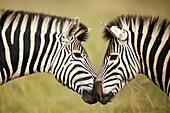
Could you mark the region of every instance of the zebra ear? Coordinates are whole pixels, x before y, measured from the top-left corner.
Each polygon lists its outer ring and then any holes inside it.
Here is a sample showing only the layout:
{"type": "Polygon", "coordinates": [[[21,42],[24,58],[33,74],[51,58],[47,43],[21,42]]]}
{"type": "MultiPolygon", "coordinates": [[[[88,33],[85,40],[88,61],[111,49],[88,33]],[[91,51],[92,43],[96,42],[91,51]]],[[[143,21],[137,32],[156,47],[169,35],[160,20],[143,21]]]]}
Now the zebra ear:
{"type": "Polygon", "coordinates": [[[127,32],[124,31],[126,30],[118,28],[117,26],[113,26],[109,28],[108,28],[106,24],[102,23],[101,23],[111,34],[112,35],[117,38],[122,39],[120,40],[125,40],[127,37],[127,32]]]}
{"type": "Polygon", "coordinates": [[[114,35],[112,36],[117,37],[107,25],[102,22],[101,21],[101,25],[106,29],[108,30],[106,31],[109,31],[111,35],[114,35]]]}
{"type": "Polygon", "coordinates": [[[67,31],[66,32],[66,37],[69,38],[73,36],[79,28],[80,22],[79,18],[77,17],[75,17],[73,21],[70,25],[67,31]]]}

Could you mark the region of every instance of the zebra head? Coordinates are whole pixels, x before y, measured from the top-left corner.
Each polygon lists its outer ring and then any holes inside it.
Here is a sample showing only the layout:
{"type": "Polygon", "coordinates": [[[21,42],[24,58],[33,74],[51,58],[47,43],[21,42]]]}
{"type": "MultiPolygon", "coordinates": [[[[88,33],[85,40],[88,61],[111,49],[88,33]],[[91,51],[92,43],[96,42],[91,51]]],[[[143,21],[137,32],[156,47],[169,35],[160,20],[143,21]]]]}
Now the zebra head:
{"type": "Polygon", "coordinates": [[[88,55],[86,51],[82,45],[81,42],[85,40],[85,36],[87,35],[88,31],[88,30],[82,23],[81,25],[78,18],[76,18],[71,22],[69,23],[67,28],[64,32],[59,35],[60,44],[61,46],[52,62],[52,70],[51,68],[52,73],[59,82],[64,85],[82,95],[82,99],[87,103],[91,103],[89,104],[95,103],[97,102],[93,96],[92,98],[92,91],[94,82],[97,74],[96,73],[89,59],[88,55]]]}
{"type": "Polygon", "coordinates": [[[110,39],[109,44],[100,70],[95,82],[94,87],[94,92],[96,100],[100,101],[102,104],[106,104],[107,102],[111,102],[115,96],[119,91],[121,89],[128,83],[128,81],[132,80],[138,71],[138,70],[134,56],[134,52],[132,48],[131,49],[130,31],[125,27],[122,25],[116,25],[115,23],[111,23],[107,25],[106,25],[102,23],[104,25],[105,29],[105,37],[110,39]]]}

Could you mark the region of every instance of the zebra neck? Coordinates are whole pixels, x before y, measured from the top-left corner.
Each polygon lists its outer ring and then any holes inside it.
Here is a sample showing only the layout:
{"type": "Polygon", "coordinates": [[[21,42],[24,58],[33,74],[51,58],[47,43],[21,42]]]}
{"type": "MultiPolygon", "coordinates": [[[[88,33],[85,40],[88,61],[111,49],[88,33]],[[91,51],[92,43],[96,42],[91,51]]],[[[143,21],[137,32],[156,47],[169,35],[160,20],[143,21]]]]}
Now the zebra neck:
{"type": "Polygon", "coordinates": [[[141,72],[145,74],[149,79],[153,81],[153,83],[157,85],[162,90],[166,93],[168,94],[167,84],[169,80],[168,71],[169,50],[169,43],[168,45],[169,39],[169,35],[170,31],[169,28],[169,24],[167,24],[165,20],[163,21],[156,19],[152,21],[149,21],[149,19],[145,21],[140,23],[138,31],[138,33],[136,36],[137,38],[136,49],[139,56],[139,59],[141,67],[141,72]]]}
{"type": "Polygon", "coordinates": [[[14,16],[3,16],[2,19],[7,21],[0,21],[0,23],[4,26],[0,29],[1,35],[0,40],[0,44],[1,54],[0,61],[4,61],[0,63],[0,84],[2,84],[12,79],[13,79],[37,72],[49,72],[51,68],[51,62],[61,45],[61,44],[58,37],[59,34],[56,33],[56,21],[50,21],[50,18],[46,17],[43,21],[39,21],[41,20],[41,16],[34,17],[32,21],[32,17],[28,15],[22,15],[22,17],[19,13],[13,20],[11,18],[14,16]],[[11,24],[12,26],[9,25],[11,24]]]}

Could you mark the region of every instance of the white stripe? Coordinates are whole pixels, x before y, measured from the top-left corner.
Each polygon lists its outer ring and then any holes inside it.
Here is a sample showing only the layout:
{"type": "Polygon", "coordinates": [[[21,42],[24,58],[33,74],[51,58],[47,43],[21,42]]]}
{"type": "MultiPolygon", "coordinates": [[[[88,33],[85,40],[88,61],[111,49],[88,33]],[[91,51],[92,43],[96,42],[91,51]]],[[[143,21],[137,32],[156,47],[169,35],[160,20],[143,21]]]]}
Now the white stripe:
{"type": "MultiPolygon", "coordinates": [[[[46,63],[47,66],[45,70],[45,72],[49,71],[50,68],[52,64],[51,65],[52,61],[52,57],[55,53],[54,54],[57,44],[58,40],[59,42],[58,35],[57,33],[56,36],[55,34],[56,40],[53,47],[52,51],[48,60],[47,65],[46,63]]],[[[56,29],[53,29],[56,34],[57,30],[56,24],[57,20],[53,20],[55,21],[53,25],[55,26],[52,26],[56,29]]],[[[54,72],[51,71],[50,73],[52,74],[54,72]]],[[[49,36],[52,38],[53,38],[53,36],[49,36]]],[[[57,25],[58,25],[58,24],[57,23],[57,25]]],[[[56,53],[57,53],[57,52],[56,51],[56,53]]]]}
{"type": "MultiPolygon", "coordinates": [[[[155,43],[155,42],[160,30],[160,21],[158,21],[158,22],[154,27],[151,37],[151,39],[150,39],[147,51],[146,56],[146,63],[148,70],[148,75],[151,79],[151,73],[150,68],[154,68],[152,67],[150,67],[149,64],[149,59],[150,53],[154,43],[155,43]]],[[[156,79],[156,83],[159,87],[158,81],[156,79]]],[[[155,76],[156,78],[158,77],[156,76],[155,76]]]]}
{"type": "Polygon", "coordinates": [[[120,20],[122,24],[122,28],[126,30],[130,30],[129,29],[130,22],[127,23],[126,20],[126,18],[124,18],[120,19],[120,20]],[[122,19],[123,19],[123,20],[122,21],[122,19]]]}
{"type": "MultiPolygon", "coordinates": [[[[142,33],[143,33],[142,38],[141,38],[140,52],[142,53],[140,54],[142,61],[141,63],[144,64],[144,62],[143,62],[144,60],[143,60],[143,46],[144,46],[144,43],[146,38],[147,32],[148,32],[148,28],[149,28],[149,21],[150,21],[149,19],[145,21],[144,21],[144,23],[143,23],[143,29],[142,29],[143,30],[142,33]]],[[[145,69],[143,68],[144,71],[145,69]]],[[[145,72],[145,71],[144,72],[145,72]]],[[[150,77],[149,78],[150,78],[150,77]]]]}
{"type": "Polygon", "coordinates": [[[3,68],[5,80],[3,81],[6,82],[8,77],[5,69],[3,68]]]}
{"type": "Polygon", "coordinates": [[[165,86],[166,76],[169,76],[167,75],[166,74],[168,62],[170,59],[170,49],[166,57],[165,58],[163,66],[162,79],[163,87],[164,91],[168,94],[168,89],[165,89],[165,86]]]}
{"type": "Polygon", "coordinates": [[[29,67],[33,56],[35,44],[35,34],[37,30],[38,25],[39,15],[36,15],[33,19],[31,23],[31,29],[30,33],[31,31],[30,40],[30,52],[27,64],[25,74],[29,74],[29,67]]]}
{"type": "Polygon", "coordinates": [[[45,54],[41,64],[40,72],[41,71],[42,73],[44,65],[46,65],[46,66],[45,72],[49,71],[48,70],[46,70],[50,68],[50,64],[46,63],[48,64],[45,64],[45,60],[46,61],[48,54],[49,56],[49,51],[50,51],[53,40],[53,35],[56,31],[55,32],[56,27],[55,29],[56,21],[58,20],[54,19],[56,20],[53,20],[51,28],[51,33],[50,31],[49,39],[50,41],[45,54]]]}
{"type": "Polygon", "coordinates": [[[37,68],[40,58],[41,55],[45,44],[45,35],[47,31],[50,19],[51,18],[48,17],[44,18],[42,25],[41,32],[40,38],[41,37],[40,47],[37,58],[34,65],[33,71],[36,72],[37,72],[37,68]]]}
{"type": "MultiPolygon", "coordinates": [[[[64,52],[62,53],[60,58],[56,58],[59,59],[58,66],[57,66],[58,68],[56,68],[56,70],[55,70],[55,74],[58,69],[59,68],[59,70],[57,74],[57,78],[59,78],[59,76],[61,77],[61,82],[64,83],[63,78],[64,78],[64,73],[62,73],[69,70],[63,70],[63,72],[61,73],[63,67],[66,69],[66,66],[68,66],[68,65],[70,62],[67,62],[67,64],[66,65],[63,64],[66,62],[67,58],[66,56],[64,56],[64,52]],[[61,65],[61,67],[59,67],[61,65]],[[59,75],[61,73],[61,75],[59,75]],[[63,60],[64,57],[64,60],[63,60]],[[63,60],[63,61],[62,60],[63,60]]],[[[58,55],[59,56],[59,55],[58,55]]],[[[66,75],[65,76],[66,76],[66,75]]]]}
{"type": "Polygon", "coordinates": [[[11,43],[13,46],[14,42],[14,33],[18,25],[21,14],[19,13],[16,17],[13,23],[13,24],[11,32],[11,43]]]}
{"type": "Polygon", "coordinates": [[[13,13],[9,16],[8,16],[5,22],[1,33],[4,46],[5,50],[5,56],[7,63],[8,66],[10,71],[10,78],[12,75],[13,71],[10,57],[10,50],[7,42],[5,33],[12,20],[14,16],[13,17],[14,13],[13,13]]]}
{"type": "Polygon", "coordinates": [[[67,19],[64,23],[63,30],[61,31],[65,32],[63,31],[67,32],[68,28],[69,26],[70,28],[69,23],[70,23],[67,19]]]}
{"type": "MultiPolygon", "coordinates": [[[[54,53],[57,45],[57,40],[54,45],[54,47],[48,60],[47,64],[48,68],[47,66],[45,72],[47,72],[51,66],[52,65],[54,64],[51,64],[53,59],[52,58],[53,55],[57,53],[58,52],[54,53]]],[[[51,74],[53,73],[51,72],[50,72],[51,74]]],[[[56,35],[57,35],[57,34],[56,33],[56,35]]]]}
{"type": "MultiPolygon", "coordinates": [[[[57,68],[54,70],[55,71],[55,75],[58,69],[60,70],[58,71],[59,74],[59,71],[61,71],[62,65],[61,65],[61,67],[59,67],[61,63],[62,64],[62,59],[66,56],[64,56],[64,52],[63,51],[58,52],[61,53],[61,56],[59,54],[56,55],[56,57],[54,57],[53,61],[55,62],[53,63],[53,67],[55,67],[57,65],[57,68]],[[59,60],[58,65],[57,62],[59,60]],[[61,52],[62,52],[62,53],[61,52]],[[60,57],[59,56],[60,56],[60,57]],[[60,69],[59,69],[60,68],[60,69]]],[[[59,75],[57,74],[57,79],[59,75]]],[[[61,49],[60,49],[61,50],[61,49]]]]}
{"type": "Polygon", "coordinates": [[[169,102],[170,100],[170,93],[169,91],[169,95],[168,92],[170,85],[170,79],[168,80],[167,89],[166,90],[168,95],[169,97],[169,102]]]}
{"type": "MultiPolygon", "coordinates": [[[[132,23],[132,30],[134,32],[134,48],[135,48],[135,52],[136,52],[137,56],[138,59],[137,59],[138,63],[140,63],[140,57],[139,57],[139,54],[137,52],[139,51],[137,50],[137,39],[138,39],[139,22],[137,17],[135,22],[133,22],[133,19],[131,19],[131,23],[132,23]],[[134,23],[136,23],[134,24],[134,23]]],[[[140,67],[140,64],[138,64],[139,67],[142,68],[140,67]]],[[[140,71],[142,70],[140,69],[140,71]]]]}
{"type": "MultiPolygon", "coordinates": [[[[21,70],[23,61],[23,55],[24,57],[23,53],[24,54],[24,34],[26,29],[27,23],[27,22],[29,15],[25,14],[24,18],[23,18],[20,30],[19,41],[19,58],[17,71],[15,73],[12,77],[12,79],[19,77],[20,75],[21,70]]],[[[25,38],[29,38],[27,37],[25,37],[25,38]]]]}
{"type": "Polygon", "coordinates": [[[0,71],[0,86],[2,83],[2,75],[0,71]]]}
{"type": "Polygon", "coordinates": [[[57,25],[57,34],[60,34],[60,27],[61,21],[59,21],[57,25]]]}
{"type": "Polygon", "coordinates": [[[2,9],[0,11],[0,20],[2,15],[3,15],[5,11],[2,9]]]}
{"type": "MultiPolygon", "coordinates": [[[[157,74],[156,69],[157,65],[160,65],[158,64],[157,64],[160,53],[162,50],[165,44],[169,38],[170,28],[170,26],[168,26],[163,35],[162,40],[161,38],[161,43],[158,48],[155,54],[154,61],[153,68],[155,79],[155,81],[158,81],[157,76],[157,74]]],[[[158,83],[157,85],[159,86],[159,84],[158,82],[155,83],[158,83]]]]}

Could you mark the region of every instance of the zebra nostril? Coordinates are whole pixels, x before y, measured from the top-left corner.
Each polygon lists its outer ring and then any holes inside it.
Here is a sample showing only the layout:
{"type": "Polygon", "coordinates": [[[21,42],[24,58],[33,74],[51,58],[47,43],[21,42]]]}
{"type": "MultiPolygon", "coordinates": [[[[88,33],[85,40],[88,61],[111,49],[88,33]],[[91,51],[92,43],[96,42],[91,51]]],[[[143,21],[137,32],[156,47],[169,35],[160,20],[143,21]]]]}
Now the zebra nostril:
{"type": "Polygon", "coordinates": [[[114,97],[114,95],[111,91],[107,94],[103,94],[102,97],[102,101],[99,101],[103,104],[107,104],[107,103],[112,101],[114,97]]]}
{"type": "Polygon", "coordinates": [[[86,90],[83,90],[83,93],[82,98],[86,103],[93,104],[97,102],[97,101],[93,95],[91,90],[90,92],[86,90]]]}

